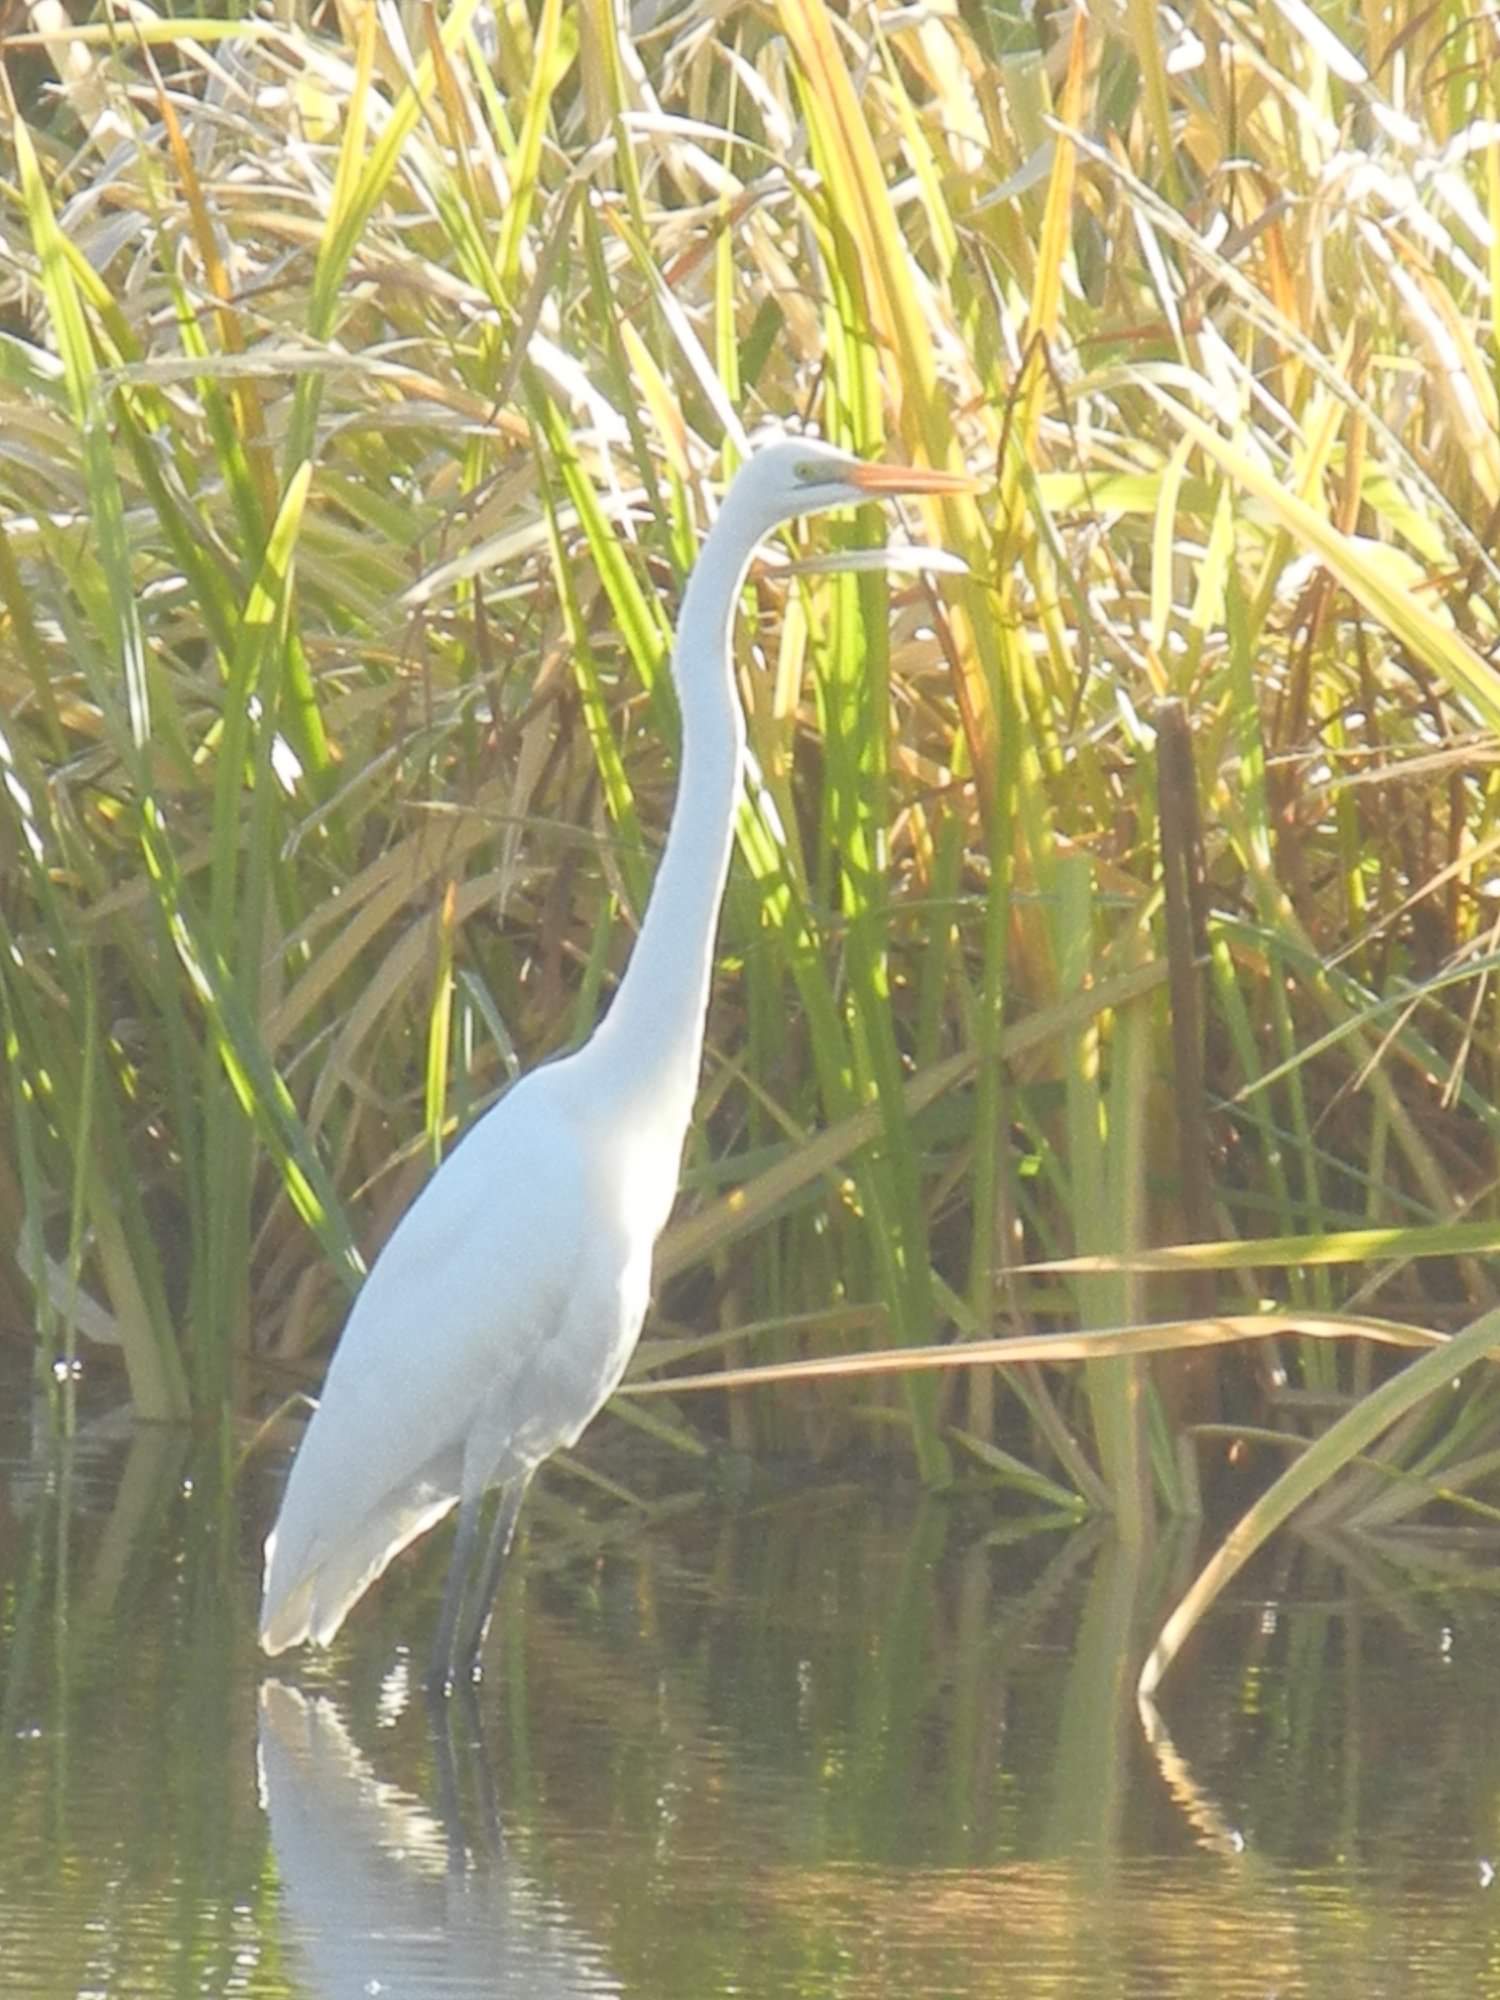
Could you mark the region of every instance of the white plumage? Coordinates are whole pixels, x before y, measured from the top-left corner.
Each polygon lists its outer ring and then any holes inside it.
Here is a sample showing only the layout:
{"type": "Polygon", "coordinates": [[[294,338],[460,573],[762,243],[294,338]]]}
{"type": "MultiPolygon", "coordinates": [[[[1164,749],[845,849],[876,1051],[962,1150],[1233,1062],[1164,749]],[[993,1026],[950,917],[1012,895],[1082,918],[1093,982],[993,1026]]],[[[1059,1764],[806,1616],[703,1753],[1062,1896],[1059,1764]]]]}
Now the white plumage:
{"type": "Polygon", "coordinates": [[[327,1645],[358,1598],[401,1550],[458,1504],[459,1528],[429,1677],[441,1686],[474,1667],[525,1486],[543,1458],[575,1440],[617,1385],[638,1336],[648,1301],[652,1248],[672,1206],[699,1070],[716,923],[729,861],[745,731],[732,679],[730,622],[754,547],[782,520],[881,494],[968,490],[962,475],[867,464],[815,441],[787,438],[759,450],[736,477],[687,586],[673,660],[684,729],[678,801],[638,941],[607,1017],[581,1050],[529,1073],[475,1125],[414,1202],[376,1262],[350,1314],[266,1547],[261,1643],[272,1654],[304,1641],[327,1645]],[[503,1492],[490,1550],[476,1591],[469,1588],[480,1508],[491,1487],[503,1492]]]}

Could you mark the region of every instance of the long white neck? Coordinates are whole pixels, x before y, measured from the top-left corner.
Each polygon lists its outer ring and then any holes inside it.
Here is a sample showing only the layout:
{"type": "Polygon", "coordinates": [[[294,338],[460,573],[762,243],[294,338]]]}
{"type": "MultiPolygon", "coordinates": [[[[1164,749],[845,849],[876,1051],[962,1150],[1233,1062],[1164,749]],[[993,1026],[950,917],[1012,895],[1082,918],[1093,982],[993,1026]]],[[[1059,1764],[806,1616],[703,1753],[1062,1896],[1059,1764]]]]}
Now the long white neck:
{"type": "Polygon", "coordinates": [[[592,1040],[614,1099],[625,1097],[641,1119],[663,1135],[672,1130],[681,1145],[698,1083],[717,923],[731,855],[745,738],[744,722],[732,675],[732,622],[746,569],[764,530],[762,522],[746,520],[728,499],[700,554],[684,596],[672,663],[683,725],[679,784],[667,838],[636,944],[609,1011],[592,1040]]]}

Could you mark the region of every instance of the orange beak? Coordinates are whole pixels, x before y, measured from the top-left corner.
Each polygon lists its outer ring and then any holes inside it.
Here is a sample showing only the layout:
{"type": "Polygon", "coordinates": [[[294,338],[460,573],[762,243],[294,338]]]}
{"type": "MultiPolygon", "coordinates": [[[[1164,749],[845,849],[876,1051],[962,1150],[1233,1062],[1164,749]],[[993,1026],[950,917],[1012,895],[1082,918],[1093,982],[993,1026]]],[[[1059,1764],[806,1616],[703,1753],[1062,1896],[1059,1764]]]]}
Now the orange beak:
{"type": "Polygon", "coordinates": [[[927,468],[884,463],[866,463],[848,475],[851,483],[873,497],[908,494],[948,494],[971,493],[979,491],[983,482],[969,475],[927,468]]]}

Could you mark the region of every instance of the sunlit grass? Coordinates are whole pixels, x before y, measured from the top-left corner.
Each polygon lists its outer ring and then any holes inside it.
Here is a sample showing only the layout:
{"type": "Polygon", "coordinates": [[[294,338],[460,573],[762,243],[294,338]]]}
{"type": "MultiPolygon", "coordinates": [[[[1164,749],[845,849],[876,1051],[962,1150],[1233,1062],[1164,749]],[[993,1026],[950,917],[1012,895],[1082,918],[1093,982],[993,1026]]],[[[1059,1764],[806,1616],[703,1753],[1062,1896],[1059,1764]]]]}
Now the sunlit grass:
{"type": "MultiPolygon", "coordinates": [[[[753,755],[684,1204],[663,1249],[664,1305],[737,1362],[890,1345],[1296,1309],[1452,1330],[1488,1309],[1496,1178],[1497,821],[1500,193],[1494,22],[1457,9],[1294,28],[1277,10],[1202,9],[1176,39],[1144,8],[1040,48],[1023,14],[830,13],[816,0],[622,34],[613,9],[456,6],[413,48],[390,11],[285,8],[275,23],[156,22],[149,38],[11,38],[10,166],[0,193],[0,759],[9,1068],[0,1222],[8,1291],[35,1285],[48,1350],[102,1305],[146,1414],[245,1406],[335,1334],[346,1290],[433,1160],[514,1073],[586,1032],[630,946],[672,794],[677,720],[665,665],[676,601],[715,494],[760,418],[803,416],[852,446],[984,471],[990,491],[913,513],[912,536],[959,552],[967,579],[754,575],[739,644],[753,755]],[[1170,701],[1185,720],[1202,840],[1171,892],[1189,918],[1169,939],[1157,755],[1170,701]],[[1200,998],[1202,1059],[1172,1036],[1167,986],[1200,998]],[[1271,1244],[1151,1266],[1144,1252],[1192,1241],[1271,1244]]],[[[857,1406],[761,1396],[724,1419],[738,1444],[900,1449],[934,1482],[990,1456],[1145,1530],[1154,1510],[1197,1505],[1193,1460],[1227,1417],[1306,1437],[1297,1389],[1353,1400],[1387,1372],[1363,1344],[1282,1333],[1233,1370],[1126,1349],[1084,1365],[867,1381],[857,1406]]],[[[1392,1433],[1368,1498],[1457,1435],[1441,1412],[1392,1433]]],[[[1468,1400],[1458,1485],[1484,1492],[1495,1389],[1468,1400]]],[[[798,531],[798,546],[848,547],[886,531],[866,518],[798,531]]]]}

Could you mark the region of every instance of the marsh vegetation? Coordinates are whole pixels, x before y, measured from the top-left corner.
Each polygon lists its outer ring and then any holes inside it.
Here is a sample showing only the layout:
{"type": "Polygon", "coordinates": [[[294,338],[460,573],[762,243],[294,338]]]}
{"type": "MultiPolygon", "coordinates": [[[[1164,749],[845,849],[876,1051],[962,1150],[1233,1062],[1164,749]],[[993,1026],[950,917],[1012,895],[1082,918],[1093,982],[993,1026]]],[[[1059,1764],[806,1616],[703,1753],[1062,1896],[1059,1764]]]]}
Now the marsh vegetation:
{"type": "MultiPolygon", "coordinates": [[[[932,1487],[1000,1483],[1032,1522],[1109,1515],[1128,1545],[1222,1500],[1254,1504],[1196,1603],[1299,1503],[1329,1522],[1492,1530],[1500,1447],[1495,1328],[1497,823],[1500,193],[1495,17],[1477,9],[1141,9],[1076,23],[1019,9],[663,12],[628,37],[610,8],[459,3],[441,12],[285,6],[271,19],[82,25],[8,40],[12,162],[0,211],[0,838],[9,1091],[0,1110],[0,1290],[64,1403],[77,1353],[111,1363],[140,1415],[220,1421],[227,1471],[268,1414],[315,1380],[359,1271],[442,1151],[515,1072],[572,1043],[603,1005],[641,909],[674,780],[669,624],[715,489],[758,417],[803,418],[849,446],[986,472],[991,490],[923,519],[966,576],[755,574],[742,657],[752,756],[687,1179],[636,1376],[666,1391],[616,1401],[693,1487],[708,1455],[893,1463],[932,1487]],[[723,1397],[673,1392],[674,1372],[843,1357],[845,1378],[723,1397]],[[871,1375],[862,1353],[1048,1337],[1022,1364],[871,1375]]],[[[797,535],[800,556],[885,532],[864,518],[797,535]]],[[[573,1499],[604,1518],[633,1499],[620,1479],[573,1499]]]]}

